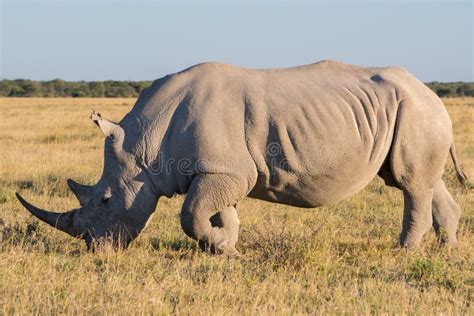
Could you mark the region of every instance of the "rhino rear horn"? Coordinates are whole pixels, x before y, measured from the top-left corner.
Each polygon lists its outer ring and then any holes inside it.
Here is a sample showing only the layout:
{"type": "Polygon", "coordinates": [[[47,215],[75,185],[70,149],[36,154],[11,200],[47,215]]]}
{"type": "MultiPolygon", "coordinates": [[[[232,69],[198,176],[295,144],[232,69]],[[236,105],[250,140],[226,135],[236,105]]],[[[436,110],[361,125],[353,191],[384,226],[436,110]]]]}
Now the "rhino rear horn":
{"type": "Polygon", "coordinates": [[[101,114],[95,111],[93,111],[90,117],[96,125],[100,128],[102,132],[106,137],[110,137],[111,139],[115,141],[119,141],[123,140],[124,132],[121,126],[118,124],[114,122],[108,120],[104,118],[102,118],[101,114]]]}
{"type": "Polygon", "coordinates": [[[78,183],[71,179],[67,179],[67,184],[78,200],[81,206],[83,206],[87,204],[91,198],[92,194],[93,186],[85,185],[78,183]]]}
{"type": "Polygon", "coordinates": [[[39,219],[43,221],[51,226],[56,228],[76,238],[82,235],[75,229],[74,224],[74,216],[75,210],[63,213],[58,213],[46,211],[38,208],[32,205],[25,200],[16,192],[16,197],[20,202],[28,211],[39,219]]]}

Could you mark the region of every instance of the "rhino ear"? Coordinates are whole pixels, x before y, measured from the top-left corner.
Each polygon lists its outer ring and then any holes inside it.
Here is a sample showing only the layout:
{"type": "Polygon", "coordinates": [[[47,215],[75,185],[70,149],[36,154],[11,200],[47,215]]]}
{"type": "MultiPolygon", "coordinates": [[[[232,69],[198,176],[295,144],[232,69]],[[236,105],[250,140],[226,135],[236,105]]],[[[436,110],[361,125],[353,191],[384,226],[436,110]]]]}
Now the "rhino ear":
{"type": "Polygon", "coordinates": [[[100,113],[93,111],[90,118],[91,118],[96,125],[100,128],[102,132],[106,137],[110,137],[111,139],[115,141],[119,141],[123,140],[124,132],[122,128],[118,124],[103,118],[102,117],[100,113]]]}
{"type": "Polygon", "coordinates": [[[81,206],[85,206],[89,201],[91,199],[93,188],[92,186],[84,185],[78,183],[71,179],[67,179],[67,183],[69,187],[74,194],[77,198],[81,206]]]}

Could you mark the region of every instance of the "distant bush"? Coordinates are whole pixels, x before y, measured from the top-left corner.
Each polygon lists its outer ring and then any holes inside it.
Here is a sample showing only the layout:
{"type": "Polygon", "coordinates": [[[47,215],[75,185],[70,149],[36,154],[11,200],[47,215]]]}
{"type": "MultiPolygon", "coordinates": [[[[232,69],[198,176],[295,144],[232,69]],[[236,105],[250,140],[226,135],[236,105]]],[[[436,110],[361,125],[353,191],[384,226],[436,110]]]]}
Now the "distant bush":
{"type": "MultiPolygon", "coordinates": [[[[19,79],[15,80],[0,80],[0,97],[105,97],[109,98],[120,97],[137,97],[143,89],[151,85],[151,81],[97,81],[89,82],[83,81],[73,82],[69,82],[58,79],[50,81],[37,81],[19,79]]],[[[447,83],[435,82],[425,84],[430,88],[440,97],[453,97],[474,96],[474,82],[451,82],[447,83]]]]}
{"type": "Polygon", "coordinates": [[[0,96],[3,97],[108,97],[112,98],[117,97],[137,97],[143,89],[151,85],[151,81],[104,81],[88,82],[84,81],[72,82],[68,82],[58,79],[50,81],[37,81],[19,79],[15,80],[0,80],[0,96]]]}
{"type": "Polygon", "coordinates": [[[474,82],[451,82],[447,83],[433,82],[425,84],[430,88],[440,97],[455,97],[474,96],[474,82]]]}

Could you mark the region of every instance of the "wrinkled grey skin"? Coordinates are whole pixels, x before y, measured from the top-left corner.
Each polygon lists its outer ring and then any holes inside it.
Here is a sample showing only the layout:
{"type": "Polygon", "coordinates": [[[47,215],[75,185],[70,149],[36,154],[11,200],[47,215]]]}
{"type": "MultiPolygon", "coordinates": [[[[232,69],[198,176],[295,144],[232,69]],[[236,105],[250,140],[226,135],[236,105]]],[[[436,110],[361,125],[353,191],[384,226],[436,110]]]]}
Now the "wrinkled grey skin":
{"type": "Polygon", "coordinates": [[[459,180],[466,180],[456,161],[450,119],[440,99],[428,87],[401,68],[362,68],[331,61],[287,69],[253,70],[217,63],[201,64],[158,80],[143,91],[130,113],[117,125],[93,113],[92,118],[105,134],[105,165],[101,180],[91,188],[69,181],[69,185],[79,199],[81,207],[61,216],[35,208],[19,197],[21,202],[34,214],[54,226],[74,236],[85,238],[88,243],[110,237],[116,244],[125,246],[139,234],[156,208],[159,197],[187,193],[181,212],[181,227],[189,237],[199,240],[202,248],[218,252],[236,253],[239,225],[235,204],[246,196],[278,203],[310,208],[334,203],[358,193],[378,174],[386,184],[400,189],[404,194],[405,207],[400,243],[403,247],[416,247],[432,224],[444,242],[455,243],[460,210],[441,179],[447,155],[450,151],[459,180]]]}

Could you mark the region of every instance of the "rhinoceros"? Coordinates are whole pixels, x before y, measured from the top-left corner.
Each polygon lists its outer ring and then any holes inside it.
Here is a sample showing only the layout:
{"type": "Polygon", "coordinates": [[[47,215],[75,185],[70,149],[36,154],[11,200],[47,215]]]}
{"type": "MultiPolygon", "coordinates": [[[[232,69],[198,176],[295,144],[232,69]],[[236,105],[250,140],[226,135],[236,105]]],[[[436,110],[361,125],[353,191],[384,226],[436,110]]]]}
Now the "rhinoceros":
{"type": "Polygon", "coordinates": [[[246,197],[305,208],[313,208],[343,200],[359,192],[378,174],[386,185],[400,189],[404,197],[404,214],[399,242],[402,247],[416,247],[432,225],[441,239],[450,244],[456,243],[456,232],[461,210],[448,192],[442,178],[445,163],[449,152],[458,178],[463,184],[467,179],[458,165],[454,147],[451,121],[441,100],[427,87],[404,69],[396,67],[367,68],[331,61],[322,62],[292,68],[256,70],[220,63],[203,63],[157,80],[142,92],[131,111],[117,124],[94,112],[91,117],[105,135],[103,174],[97,184],[90,186],[68,180],[69,186],[79,200],[80,208],[62,213],[45,211],[30,204],[17,194],[20,203],[39,219],[76,238],[83,238],[89,247],[104,240],[111,240],[113,244],[125,247],[142,231],[162,196],[170,197],[176,194],[186,194],[180,215],[181,225],[186,235],[198,241],[201,248],[216,253],[235,253],[240,223],[235,205],[246,197]]]}

